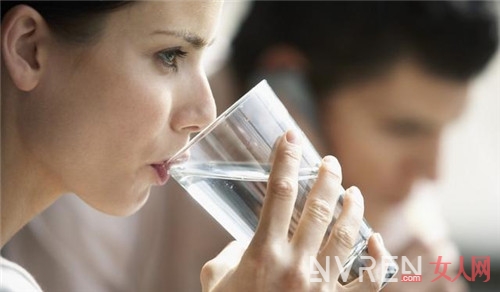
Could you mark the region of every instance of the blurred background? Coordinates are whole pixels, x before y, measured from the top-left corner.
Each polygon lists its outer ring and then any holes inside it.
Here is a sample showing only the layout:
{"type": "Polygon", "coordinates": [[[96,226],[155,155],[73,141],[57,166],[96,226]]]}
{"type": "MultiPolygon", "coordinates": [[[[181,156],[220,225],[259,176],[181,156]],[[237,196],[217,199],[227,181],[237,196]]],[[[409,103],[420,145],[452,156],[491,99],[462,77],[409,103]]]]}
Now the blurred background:
{"type": "MultiPolygon", "coordinates": [[[[466,272],[471,270],[470,264],[471,256],[491,256],[491,280],[487,283],[470,283],[472,291],[500,291],[500,55],[498,51],[487,69],[475,80],[470,89],[470,100],[465,113],[456,123],[451,126],[442,144],[440,170],[440,178],[436,183],[417,186],[414,191],[429,196],[437,196],[442,206],[428,205],[418,206],[413,212],[420,212],[429,208],[437,208],[447,221],[452,239],[457,243],[466,265],[466,272]]],[[[230,40],[249,7],[249,1],[225,1],[222,22],[219,28],[219,39],[210,50],[206,68],[208,73],[215,72],[224,61],[224,57],[229,51],[230,40]]],[[[496,8],[500,13],[500,2],[496,2],[496,8]]]]}
{"type": "MultiPolygon", "coordinates": [[[[500,93],[500,57],[498,53],[487,71],[477,79],[471,89],[470,103],[465,114],[458,123],[451,128],[443,144],[441,169],[442,177],[435,187],[442,203],[442,211],[450,226],[452,237],[458,244],[462,254],[469,261],[471,256],[491,255],[491,281],[495,283],[495,288],[500,288],[500,93]]],[[[476,290],[482,286],[478,284],[476,290]]]]}

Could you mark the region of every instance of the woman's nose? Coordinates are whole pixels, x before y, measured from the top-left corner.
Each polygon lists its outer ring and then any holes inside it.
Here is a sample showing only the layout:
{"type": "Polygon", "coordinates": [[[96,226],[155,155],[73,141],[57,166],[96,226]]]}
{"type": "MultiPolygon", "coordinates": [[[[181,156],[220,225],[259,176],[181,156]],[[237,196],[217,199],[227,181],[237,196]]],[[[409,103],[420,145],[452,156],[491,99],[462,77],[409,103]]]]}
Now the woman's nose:
{"type": "Polygon", "coordinates": [[[172,116],[171,125],[173,129],[178,132],[198,132],[204,128],[215,119],[216,111],[215,102],[207,79],[204,73],[196,78],[191,79],[190,82],[183,84],[182,93],[177,98],[175,111],[172,116]]]}

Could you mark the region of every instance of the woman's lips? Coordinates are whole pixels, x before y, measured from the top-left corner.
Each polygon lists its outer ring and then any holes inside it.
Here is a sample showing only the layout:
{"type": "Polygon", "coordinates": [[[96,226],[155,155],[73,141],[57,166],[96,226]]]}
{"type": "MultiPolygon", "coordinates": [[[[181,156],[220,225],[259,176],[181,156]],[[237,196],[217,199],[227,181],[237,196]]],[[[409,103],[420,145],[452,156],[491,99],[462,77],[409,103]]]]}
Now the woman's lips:
{"type": "Polygon", "coordinates": [[[170,177],[169,170],[170,166],[174,164],[183,162],[189,159],[189,153],[190,152],[186,151],[187,152],[179,156],[175,159],[169,159],[156,163],[151,164],[151,165],[155,171],[156,171],[158,180],[157,179],[157,184],[159,185],[163,185],[167,182],[170,177]]]}
{"type": "Polygon", "coordinates": [[[155,170],[157,174],[158,179],[157,181],[158,185],[163,185],[167,182],[169,178],[169,174],[168,174],[166,161],[162,162],[164,163],[152,164],[151,165],[155,170]]]}

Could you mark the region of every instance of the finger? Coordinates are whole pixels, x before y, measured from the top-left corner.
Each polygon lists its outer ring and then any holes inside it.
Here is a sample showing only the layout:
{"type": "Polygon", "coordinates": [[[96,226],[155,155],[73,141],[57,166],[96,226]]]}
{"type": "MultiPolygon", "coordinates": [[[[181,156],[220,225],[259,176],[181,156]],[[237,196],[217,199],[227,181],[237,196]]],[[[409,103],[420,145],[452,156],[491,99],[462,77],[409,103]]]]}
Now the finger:
{"type": "Polygon", "coordinates": [[[288,131],[281,139],[280,143],[278,144],[267,187],[267,191],[259,223],[254,240],[268,240],[272,238],[280,240],[288,240],[288,230],[297,194],[298,182],[298,172],[301,156],[301,151],[299,135],[292,131],[288,131]]]}
{"type": "Polygon", "coordinates": [[[331,222],[340,193],[343,190],[341,186],[341,168],[337,159],[332,156],[326,156],[320,168],[317,180],[309,194],[296,231],[292,240],[292,243],[295,248],[304,252],[303,254],[311,255],[316,255],[319,250],[327,229],[331,222]]]}
{"type": "Polygon", "coordinates": [[[387,283],[387,279],[385,279],[388,265],[392,260],[385,248],[380,234],[376,233],[371,236],[368,242],[368,247],[370,259],[366,260],[367,266],[360,275],[359,278],[344,286],[345,291],[379,291],[382,287],[383,283],[387,283]]]}
{"type": "Polygon", "coordinates": [[[333,226],[329,237],[324,249],[320,252],[319,259],[324,260],[326,256],[330,256],[331,265],[335,268],[330,270],[331,278],[337,279],[341,271],[337,262],[344,264],[347,260],[355,243],[359,236],[359,230],[363,220],[364,205],[362,195],[357,187],[350,187],[345,193],[343,200],[343,208],[339,216],[333,226]]]}
{"type": "Polygon", "coordinates": [[[200,278],[202,286],[203,291],[209,291],[216,286],[219,281],[226,275],[237,267],[239,263],[241,258],[245,251],[245,247],[238,242],[237,241],[233,241],[226,246],[215,258],[206,263],[203,267],[201,271],[200,278]]]}
{"type": "Polygon", "coordinates": [[[272,148],[271,153],[268,160],[269,163],[272,164],[276,157],[276,152],[281,141],[281,139],[277,139],[274,144],[272,148]]]}

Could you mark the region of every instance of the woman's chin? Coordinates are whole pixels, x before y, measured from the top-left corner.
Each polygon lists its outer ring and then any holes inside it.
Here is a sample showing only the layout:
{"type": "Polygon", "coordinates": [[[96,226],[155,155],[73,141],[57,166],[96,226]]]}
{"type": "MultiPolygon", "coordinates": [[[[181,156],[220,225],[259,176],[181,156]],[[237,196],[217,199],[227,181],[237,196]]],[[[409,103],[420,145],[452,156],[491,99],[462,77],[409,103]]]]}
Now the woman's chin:
{"type": "Polygon", "coordinates": [[[106,198],[106,200],[87,200],[81,197],[86,203],[95,209],[99,211],[112,216],[116,216],[123,217],[132,215],[142,208],[147,201],[149,197],[150,193],[150,187],[142,191],[128,192],[125,194],[122,192],[115,196],[111,196],[104,194],[100,198],[106,198]]]}

